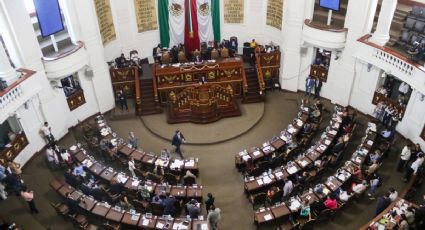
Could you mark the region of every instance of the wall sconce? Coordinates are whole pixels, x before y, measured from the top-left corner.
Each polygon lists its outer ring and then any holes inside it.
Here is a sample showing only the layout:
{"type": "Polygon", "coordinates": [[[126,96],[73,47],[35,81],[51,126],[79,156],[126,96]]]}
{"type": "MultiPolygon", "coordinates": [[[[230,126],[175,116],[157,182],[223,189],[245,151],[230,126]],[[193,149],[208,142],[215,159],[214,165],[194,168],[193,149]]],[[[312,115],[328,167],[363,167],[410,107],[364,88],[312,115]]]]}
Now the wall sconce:
{"type": "Polygon", "coordinates": [[[55,89],[60,89],[64,87],[59,86],[58,82],[56,80],[52,80],[49,82],[52,88],[55,89]]]}

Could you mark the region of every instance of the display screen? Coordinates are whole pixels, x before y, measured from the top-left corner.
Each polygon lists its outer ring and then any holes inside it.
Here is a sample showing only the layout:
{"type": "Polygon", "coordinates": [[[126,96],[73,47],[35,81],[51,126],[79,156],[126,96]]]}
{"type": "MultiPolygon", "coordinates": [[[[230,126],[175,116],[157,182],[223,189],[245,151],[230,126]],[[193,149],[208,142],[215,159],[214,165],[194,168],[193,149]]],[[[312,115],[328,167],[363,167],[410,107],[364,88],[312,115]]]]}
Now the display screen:
{"type": "Polygon", "coordinates": [[[63,26],[62,18],[59,5],[58,0],[34,0],[34,4],[39,26],[41,31],[41,35],[44,37],[51,35],[60,31],[64,29],[64,24],[63,26]]]}
{"type": "Polygon", "coordinates": [[[320,6],[331,10],[338,11],[340,10],[340,0],[320,0],[320,6]]]}

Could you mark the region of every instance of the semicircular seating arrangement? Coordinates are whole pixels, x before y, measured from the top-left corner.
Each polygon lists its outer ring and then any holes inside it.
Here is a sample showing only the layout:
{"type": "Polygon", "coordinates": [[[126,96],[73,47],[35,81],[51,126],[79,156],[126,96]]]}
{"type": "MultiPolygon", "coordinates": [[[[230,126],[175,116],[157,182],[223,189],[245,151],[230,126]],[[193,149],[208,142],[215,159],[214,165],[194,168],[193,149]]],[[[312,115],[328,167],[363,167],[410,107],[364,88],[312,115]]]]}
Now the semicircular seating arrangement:
{"type": "Polygon", "coordinates": [[[360,169],[368,160],[369,153],[376,149],[380,149],[381,152],[388,150],[389,146],[385,143],[380,144],[376,134],[376,125],[370,122],[364,136],[360,144],[349,160],[348,160],[334,173],[321,182],[287,198],[285,201],[266,208],[262,208],[254,213],[254,222],[259,225],[270,224],[280,226],[279,229],[307,229],[319,221],[327,221],[338,213],[342,211],[346,205],[356,197],[360,196],[367,189],[367,185],[358,193],[353,194],[348,201],[343,202],[338,199],[338,206],[337,210],[321,209],[316,208],[331,194],[338,195],[341,190],[347,191],[351,191],[352,182],[360,183],[358,173],[360,169]],[[297,218],[304,202],[306,202],[311,206],[312,220],[301,218],[297,218]]]}
{"type": "Polygon", "coordinates": [[[322,134],[320,139],[312,147],[296,156],[294,161],[290,161],[283,164],[279,167],[272,170],[266,171],[257,177],[249,177],[245,178],[244,187],[246,193],[251,195],[262,191],[264,192],[272,186],[283,186],[285,180],[292,178],[294,182],[294,189],[301,188],[307,184],[295,184],[295,180],[294,177],[304,171],[315,171],[313,176],[319,173],[330,160],[326,154],[330,150],[338,135],[341,125],[342,120],[337,111],[336,110],[334,115],[326,129],[322,134]],[[313,163],[318,159],[323,159],[325,160],[320,165],[320,169],[313,163]]]}
{"type": "MultiPolygon", "coordinates": [[[[208,224],[202,215],[195,219],[180,217],[163,216],[164,206],[151,203],[149,199],[138,199],[138,195],[142,186],[149,194],[149,198],[170,193],[177,200],[176,205],[177,212],[180,213],[182,204],[194,200],[198,201],[199,208],[201,208],[203,186],[197,185],[195,180],[189,181],[177,179],[189,170],[195,175],[199,175],[198,159],[191,159],[181,160],[158,157],[153,154],[133,149],[117,136],[106,123],[102,115],[98,115],[95,120],[95,126],[101,140],[107,140],[108,152],[112,157],[116,154],[116,158],[134,159],[138,166],[137,177],[130,177],[98,160],[80,144],[71,146],[68,151],[76,163],[82,165],[89,176],[87,177],[89,182],[77,185],[71,181],[59,179],[53,180],[50,184],[52,188],[64,197],[69,193],[73,199],[78,201],[82,212],[102,217],[118,229],[120,225],[142,229],[177,229],[204,228],[208,229],[208,224]],[[119,207],[119,202],[123,199],[122,194],[127,198],[133,207],[125,209],[119,207]],[[120,189],[126,192],[115,194],[109,191],[115,184],[120,184],[120,189]],[[155,168],[161,168],[163,176],[159,177],[151,171],[155,168]],[[99,185],[100,189],[93,189],[86,185],[88,183],[99,185]]],[[[58,213],[72,218],[78,227],[83,228],[89,226],[83,214],[73,215],[68,215],[69,207],[65,204],[52,204],[58,213]]],[[[99,146],[91,146],[92,149],[99,146]]]]}
{"type": "Polygon", "coordinates": [[[270,168],[275,168],[280,166],[284,160],[286,160],[298,152],[310,142],[315,132],[317,131],[323,116],[319,108],[311,108],[303,103],[300,107],[297,117],[293,119],[293,121],[286,129],[282,130],[280,134],[263,143],[262,147],[253,147],[248,150],[244,150],[235,155],[235,165],[239,171],[247,173],[254,176],[270,168]],[[306,123],[309,123],[310,131],[306,133],[302,132],[306,123]],[[296,139],[299,139],[298,145],[294,145],[296,139]]]}

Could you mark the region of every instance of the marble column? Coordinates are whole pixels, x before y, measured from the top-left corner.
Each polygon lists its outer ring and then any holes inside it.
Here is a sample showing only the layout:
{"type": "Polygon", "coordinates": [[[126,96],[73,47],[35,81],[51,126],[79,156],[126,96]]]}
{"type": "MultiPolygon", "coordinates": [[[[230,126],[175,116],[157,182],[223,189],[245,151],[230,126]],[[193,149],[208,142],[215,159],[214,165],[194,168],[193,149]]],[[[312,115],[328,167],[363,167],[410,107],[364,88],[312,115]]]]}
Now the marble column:
{"type": "Polygon", "coordinates": [[[389,41],[390,37],[389,33],[390,31],[391,25],[393,18],[397,5],[397,0],[383,0],[382,2],[381,9],[378,20],[378,25],[377,23],[376,31],[374,32],[370,41],[381,46],[383,46],[389,41]]]}

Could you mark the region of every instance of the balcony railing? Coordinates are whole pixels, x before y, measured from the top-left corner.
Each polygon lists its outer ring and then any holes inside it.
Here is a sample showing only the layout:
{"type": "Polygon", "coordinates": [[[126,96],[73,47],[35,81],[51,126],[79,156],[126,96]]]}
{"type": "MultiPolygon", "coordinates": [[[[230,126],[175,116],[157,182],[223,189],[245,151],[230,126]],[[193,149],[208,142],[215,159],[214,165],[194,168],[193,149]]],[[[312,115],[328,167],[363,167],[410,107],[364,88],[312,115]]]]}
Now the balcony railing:
{"type": "Polygon", "coordinates": [[[17,133],[15,139],[4,148],[6,149],[1,150],[0,155],[0,164],[4,165],[9,161],[13,161],[20,152],[28,145],[28,141],[24,132],[22,132],[18,134],[17,133]]]}
{"type": "Polygon", "coordinates": [[[345,47],[346,38],[348,29],[344,28],[338,28],[331,26],[323,25],[315,23],[308,19],[304,20],[303,33],[303,41],[316,47],[321,47],[331,49],[341,49],[345,47]]]}
{"type": "Polygon", "coordinates": [[[20,98],[24,91],[21,85],[20,84],[26,80],[34,74],[35,72],[30,70],[22,69],[18,69],[17,72],[21,74],[21,78],[20,76],[17,81],[16,81],[10,85],[5,89],[0,91],[0,109],[2,109],[9,105],[11,103],[15,101],[20,98]]]}
{"type": "Polygon", "coordinates": [[[380,46],[369,41],[370,36],[372,35],[368,34],[358,39],[357,47],[355,49],[354,56],[359,59],[363,61],[373,65],[383,70],[388,74],[391,74],[397,77],[419,91],[423,94],[425,94],[425,68],[419,64],[410,60],[410,59],[398,52],[387,47],[380,46]]]}

